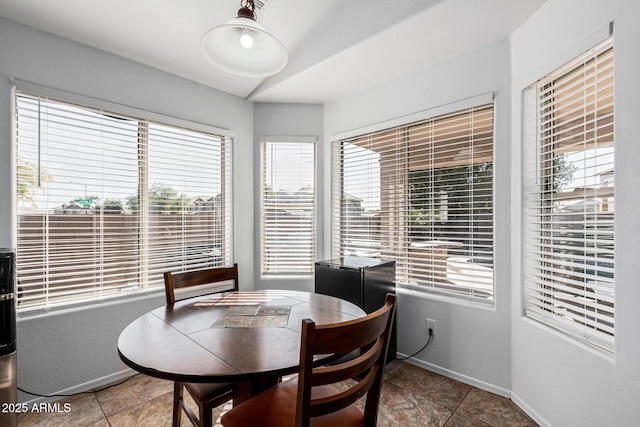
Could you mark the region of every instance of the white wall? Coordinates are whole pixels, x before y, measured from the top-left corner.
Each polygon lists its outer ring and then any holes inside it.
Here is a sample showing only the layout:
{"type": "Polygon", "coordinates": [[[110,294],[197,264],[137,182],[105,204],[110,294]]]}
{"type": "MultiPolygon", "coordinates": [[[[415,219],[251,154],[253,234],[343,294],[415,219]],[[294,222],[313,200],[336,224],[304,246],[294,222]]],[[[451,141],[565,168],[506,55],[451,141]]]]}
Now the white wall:
{"type": "MultiPolygon", "coordinates": [[[[103,52],[47,34],[19,24],[0,18],[0,200],[0,247],[15,247],[15,185],[13,155],[11,95],[13,78],[141,109],[234,131],[234,164],[241,164],[242,159],[253,159],[252,129],[253,109],[251,104],[239,98],[103,52]]],[[[117,337],[124,326],[143,313],[162,304],[165,300],[158,294],[116,304],[103,304],[18,320],[18,384],[24,389],[44,393],[71,391],[114,379],[125,367],[119,360],[116,349],[117,337]]],[[[251,168],[235,168],[234,173],[234,203],[244,208],[235,210],[235,259],[239,263],[241,288],[253,286],[253,250],[241,250],[244,242],[253,242],[253,173],[251,168]]],[[[21,401],[32,399],[21,394],[21,401]]]]}
{"type": "Polygon", "coordinates": [[[512,36],[512,182],[512,246],[514,253],[512,316],[512,398],[542,425],[565,426],[635,426],[639,424],[638,405],[640,401],[640,315],[640,289],[637,272],[640,236],[640,229],[637,212],[640,207],[640,170],[637,163],[640,156],[637,127],[640,110],[640,24],[640,2],[635,0],[586,1],[582,0],[548,0],[546,4],[512,36]],[[521,90],[593,45],[610,21],[614,21],[616,209],[615,231],[616,235],[615,355],[611,357],[600,354],[523,317],[522,292],[521,248],[523,237],[521,233],[522,214],[521,137],[521,90]]]}
{"type": "MultiPolygon", "coordinates": [[[[318,104],[288,104],[258,103],[254,106],[254,169],[255,173],[254,184],[256,189],[260,189],[261,154],[260,137],[276,136],[289,137],[302,136],[317,137],[316,152],[320,153],[324,142],[323,129],[323,106],[318,104]]],[[[255,191],[255,198],[254,227],[256,231],[254,240],[255,260],[255,272],[254,276],[256,287],[262,289],[271,288],[292,289],[312,292],[314,288],[314,279],[313,275],[282,277],[265,277],[260,274],[260,191],[255,191]]],[[[318,242],[316,250],[316,254],[322,254],[323,212],[318,205],[316,212],[316,218],[318,242]]],[[[323,165],[323,157],[317,154],[316,169],[318,173],[322,177],[323,165]]],[[[324,189],[322,185],[316,185],[316,201],[323,201],[324,189]]],[[[317,182],[322,182],[319,178],[317,182]]]]}
{"type": "MultiPolygon", "coordinates": [[[[494,392],[508,396],[511,388],[510,369],[510,311],[511,289],[510,285],[511,265],[509,230],[510,152],[510,67],[509,46],[506,42],[492,45],[400,79],[325,106],[325,133],[327,141],[324,151],[325,158],[330,159],[330,141],[332,135],[418,112],[492,91],[496,92],[495,117],[496,134],[494,171],[495,175],[495,223],[500,225],[494,228],[495,268],[495,307],[487,308],[408,291],[399,291],[398,320],[398,352],[407,355],[419,349],[426,340],[426,317],[435,319],[437,323],[436,336],[429,348],[414,359],[415,363],[494,392]]],[[[330,203],[329,196],[325,193],[325,247],[328,255],[330,238],[329,215],[330,203]]],[[[325,188],[330,188],[330,166],[328,160],[325,164],[325,188]]]]}

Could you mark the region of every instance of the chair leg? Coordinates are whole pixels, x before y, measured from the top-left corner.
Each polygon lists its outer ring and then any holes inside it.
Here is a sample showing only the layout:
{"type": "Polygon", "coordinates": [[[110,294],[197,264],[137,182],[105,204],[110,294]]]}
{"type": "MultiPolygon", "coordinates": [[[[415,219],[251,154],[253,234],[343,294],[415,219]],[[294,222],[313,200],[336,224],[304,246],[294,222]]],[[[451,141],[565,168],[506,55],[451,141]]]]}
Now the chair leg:
{"type": "Polygon", "coordinates": [[[183,398],[183,388],[182,383],[178,382],[174,382],[173,405],[173,410],[172,427],[180,427],[181,415],[182,410],[181,406],[183,398]]]}
{"type": "Polygon", "coordinates": [[[213,427],[213,408],[203,403],[199,405],[199,427],[213,427]]]}

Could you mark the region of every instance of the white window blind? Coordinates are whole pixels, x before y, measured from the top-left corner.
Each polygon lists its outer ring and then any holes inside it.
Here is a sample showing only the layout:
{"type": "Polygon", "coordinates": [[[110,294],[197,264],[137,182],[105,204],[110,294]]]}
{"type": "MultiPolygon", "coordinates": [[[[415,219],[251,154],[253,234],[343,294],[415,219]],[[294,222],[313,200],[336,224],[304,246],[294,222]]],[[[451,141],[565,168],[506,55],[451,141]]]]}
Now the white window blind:
{"type": "Polygon", "coordinates": [[[312,274],[315,256],[315,138],[295,138],[290,141],[263,141],[261,216],[262,226],[261,242],[263,274],[312,274]]]}
{"type": "Polygon", "coordinates": [[[527,225],[526,254],[526,315],[598,348],[613,352],[614,338],[614,91],[613,44],[609,39],[533,85],[526,93],[525,122],[528,126],[528,148],[533,150],[528,179],[530,190],[525,221],[527,225]]]}
{"type": "Polygon", "coordinates": [[[396,260],[397,282],[421,290],[427,290],[492,303],[493,293],[493,102],[417,121],[336,141],[333,145],[333,213],[332,248],[334,257],[347,256],[382,257],[396,260]]]}
{"type": "Polygon", "coordinates": [[[231,143],[226,137],[169,125],[19,92],[16,96],[17,186],[17,270],[19,286],[18,309],[25,311],[106,298],[163,286],[162,272],[170,270],[176,271],[232,263],[231,238],[231,143]]]}

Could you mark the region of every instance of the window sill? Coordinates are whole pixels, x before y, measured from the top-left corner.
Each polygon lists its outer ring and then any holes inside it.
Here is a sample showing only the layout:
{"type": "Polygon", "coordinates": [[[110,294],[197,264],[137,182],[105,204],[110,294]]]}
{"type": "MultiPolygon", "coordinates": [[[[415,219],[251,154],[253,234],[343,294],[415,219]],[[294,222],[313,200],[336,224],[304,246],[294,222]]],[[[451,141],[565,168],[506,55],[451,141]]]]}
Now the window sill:
{"type": "Polygon", "coordinates": [[[313,273],[309,273],[303,274],[302,273],[296,274],[285,273],[281,274],[276,274],[273,273],[269,274],[260,274],[260,280],[267,280],[265,281],[274,280],[296,280],[313,279],[314,275],[313,273]]]}
{"type": "Polygon", "coordinates": [[[470,307],[495,311],[495,299],[491,299],[474,297],[470,295],[461,295],[463,294],[453,295],[439,289],[415,285],[396,283],[396,293],[402,295],[421,298],[433,301],[437,301],[447,303],[466,306],[470,307]]]}
{"type": "Polygon", "coordinates": [[[55,305],[44,307],[25,308],[17,312],[17,321],[31,319],[88,310],[99,307],[104,307],[155,298],[162,297],[162,303],[164,303],[164,288],[160,287],[149,289],[144,289],[133,293],[129,293],[98,299],[94,299],[65,304],[55,305]]]}

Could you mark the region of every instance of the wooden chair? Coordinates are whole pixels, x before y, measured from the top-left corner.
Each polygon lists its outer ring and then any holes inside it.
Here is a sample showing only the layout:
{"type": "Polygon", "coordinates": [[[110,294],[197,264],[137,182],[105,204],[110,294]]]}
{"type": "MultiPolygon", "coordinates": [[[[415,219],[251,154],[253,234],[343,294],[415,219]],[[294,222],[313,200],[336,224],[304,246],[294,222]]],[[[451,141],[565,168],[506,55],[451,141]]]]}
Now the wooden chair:
{"type": "MultiPolygon", "coordinates": [[[[183,410],[191,422],[197,427],[210,427],[214,424],[212,412],[214,408],[232,399],[233,395],[233,383],[188,383],[174,382],[173,417],[173,427],[180,427],[181,410],[183,410]],[[193,411],[184,401],[183,389],[187,390],[198,406],[199,417],[193,411]]],[[[179,273],[165,272],[164,277],[167,305],[176,303],[175,289],[210,284],[225,281],[233,281],[233,290],[238,291],[238,274],[237,263],[230,267],[226,267],[184,272],[179,273]]],[[[221,292],[218,290],[207,290],[200,295],[221,292]]]]}
{"type": "MultiPolygon", "coordinates": [[[[226,281],[233,281],[233,290],[238,291],[238,274],[237,263],[230,267],[224,267],[183,272],[179,273],[165,272],[164,274],[165,288],[167,304],[172,304],[177,300],[175,296],[175,289],[211,284],[226,281]]],[[[202,294],[221,292],[215,290],[211,292],[203,292],[202,294]]]]}
{"type": "Polygon", "coordinates": [[[310,319],[302,320],[300,366],[297,378],[282,382],[234,407],[221,418],[223,427],[305,427],[309,426],[324,427],[372,427],[376,425],[383,371],[395,310],[395,295],[388,294],[382,308],[362,318],[330,325],[317,325],[310,319]],[[361,348],[361,354],[355,358],[339,364],[313,367],[314,355],[345,354],[361,348]],[[353,404],[366,393],[364,413],[353,404]],[[343,383],[337,388],[330,384],[343,383]]]}

